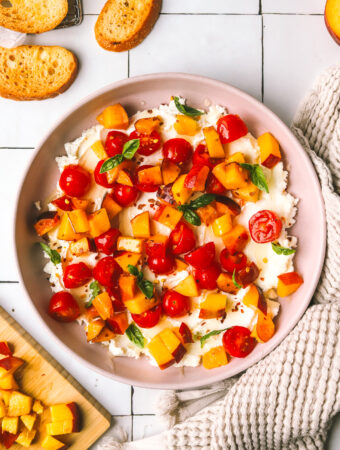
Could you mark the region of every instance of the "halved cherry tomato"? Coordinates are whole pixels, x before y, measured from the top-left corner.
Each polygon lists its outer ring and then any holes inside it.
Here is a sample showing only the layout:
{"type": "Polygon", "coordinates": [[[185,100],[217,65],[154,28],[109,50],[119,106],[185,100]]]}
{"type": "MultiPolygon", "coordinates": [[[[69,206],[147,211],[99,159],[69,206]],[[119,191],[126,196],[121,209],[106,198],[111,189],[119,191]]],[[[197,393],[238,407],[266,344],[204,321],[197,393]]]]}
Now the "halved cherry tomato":
{"type": "Polygon", "coordinates": [[[140,145],[138,149],[137,153],[144,156],[148,156],[154,153],[161,148],[161,138],[158,132],[154,130],[149,134],[140,133],[136,130],[130,134],[129,138],[130,140],[135,139],[140,139],[140,145]]]}
{"type": "Polygon", "coordinates": [[[195,342],[193,340],[191,331],[189,327],[183,322],[182,322],[179,328],[179,332],[182,337],[184,343],[191,343],[195,342]]]}
{"type": "Polygon", "coordinates": [[[249,228],[251,236],[254,241],[258,243],[264,243],[271,242],[277,239],[280,235],[282,228],[282,223],[278,216],[272,211],[268,210],[261,210],[256,213],[250,218],[249,223],[249,228]]]}
{"type": "Polygon", "coordinates": [[[90,281],[92,277],[92,273],[90,268],[83,262],[78,262],[80,263],[70,264],[65,268],[63,277],[63,281],[65,288],[69,289],[81,287],[90,281]]]}
{"type": "Polygon", "coordinates": [[[175,267],[175,260],[173,256],[168,254],[168,253],[164,256],[160,256],[154,253],[151,253],[147,261],[148,267],[149,267],[151,271],[158,275],[165,275],[169,274],[174,271],[175,267]]]}
{"type": "Polygon", "coordinates": [[[72,201],[70,200],[72,199],[65,195],[64,195],[52,201],[51,203],[58,208],[64,211],[72,211],[73,209],[72,201]]]}
{"type": "Polygon", "coordinates": [[[142,328],[151,328],[157,325],[160,319],[162,312],[162,308],[161,304],[160,304],[155,307],[143,313],[139,314],[131,314],[131,316],[135,323],[142,328]]]}
{"type": "Polygon", "coordinates": [[[118,279],[118,278],[122,271],[120,267],[112,256],[108,256],[99,260],[95,266],[93,270],[93,276],[100,284],[104,286],[111,287],[115,285],[118,279]]]}
{"type": "Polygon", "coordinates": [[[51,298],[49,304],[48,312],[51,317],[58,321],[65,322],[70,322],[76,320],[80,315],[80,309],[76,301],[73,296],[69,293],[65,291],[61,291],[54,294],[51,298]]]}
{"type": "Polygon", "coordinates": [[[220,139],[223,144],[232,142],[244,136],[249,132],[246,125],[238,115],[229,114],[229,115],[224,116],[218,120],[217,125],[217,130],[219,134],[220,139]]]}
{"type": "Polygon", "coordinates": [[[91,184],[91,178],[89,173],[85,169],[78,165],[69,165],[64,168],[59,180],[59,185],[63,192],[68,195],[72,197],[80,197],[84,196],[89,189],[91,184]]]}
{"type": "Polygon", "coordinates": [[[185,261],[189,264],[198,269],[204,269],[209,267],[212,263],[215,257],[215,244],[212,242],[210,242],[194,250],[188,254],[184,256],[185,261]]]}
{"type": "Polygon", "coordinates": [[[189,298],[172,290],[167,290],[163,296],[162,303],[164,312],[170,317],[181,317],[187,314],[190,310],[190,302],[189,298]]]}
{"type": "Polygon", "coordinates": [[[220,256],[220,261],[223,268],[227,271],[231,273],[235,270],[236,272],[246,267],[247,263],[247,259],[246,255],[242,252],[241,252],[236,253],[232,256],[226,248],[221,251],[220,256]]]}
{"type": "Polygon", "coordinates": [[[163,148],[163,154],[164,158],[169,160],[175,163],[183,163],[189,161],[192,155],[193,150],[191,144],[186,140],[182,138],[176,138],[168,140],[164,143],[163,148]]]}
{"type": "Polygon", "coordinates": [[[243,289],[249,285],[255,281],[258,278],[259,274],[259,270],[255,263],[252,262],[237,272],[236,273],[235,277],[237,282],[242,285],[243,289]]]}
{"type": "Polygon", "coordinates": [[[155,242],[151,240],[150,240],[146,242],[145,247],[146,254],[149,256],[152,256],[165,257],[166,255],[169,251],[169,243],[168,239],[165,243],[161,242],[155,242]]]}
{"type": "Polygon", "coordinates": [[[102,160],[98,162],[96,167],[94,171],[94,175],[95,181],[97,184],[106,188],[110,188],[112,187],[114,183],[109,183],[107,178],[107,174],[105,173],[100,173],[100,170],[105,160],[102,160]]]}
{"type": "Polygon", "coordinates": [[[192,229],[186,223],[181,221],[177,224],[175,228],[170,234],[169,240],[172,245],[172,253],[177,255],[191,251],[195,246],[196,241],[194,233],[192,229]]]}
{"type": "Polygon", "coordinates": [[[111,228],[111,229],[103,233],[99,236],[94,239],[95,244],[98,251],[108,255],[112,254],[116,249],[116,245],[117,241],[118,238],[121,234],[119,230],[115,228],[111,228]]]}
{"type": "Polygon", "coordinates": [[[242,326],[234,326],[225,331],[222,340],[224,348],[228,354],[234,357],[243,358],[250,354],[254,348],[256,344],[256,338],[252,337],[249,329],[242,326]]]}
{"type": "Polygon", "coordinates": [[[218,195],[223,194],[227,191],[226,190],[225,188],[215,176],[214,174],[210,173],[209,173],[206,184],[206,191],[207,193],[218,194],[218,195]]]}
{"type": "Polygon", "coordinates": [[[198,285],[202,289],[207,289],[212,290],[217,288],[217,284],[216,281],[221,272],[221,268],[219,264],[214,261],[208,268],[204,269],[193,269],[193,275],[198,285]]]}
{"type": "Polygon", "coordinates": [[[207,150],[206,146],[203,144],[199,144],[195,150],[192,159],[193,165],[203,165],[207,166],[212,169],[215,165],[212,161],[207,150]]]}
{"type": "MultiPolygon", "coordinates": [[[[113,282],[111,286],[106,286],[106,290],[110,296],[112,301],[113,308],[115,313],[121,312],[126,310],[127,309],[120,297],[120,289],[118,284],[119,283],[115,284],[113,282]]],[[[118,275],[116,278],[118,279],[118,275]]]]}
{"type": "Polygon", "coordinates": [[[122,153],[124,145],[129,139],[128,135],[122,132],[118,131],[110,131],[107,136],[105,143],[105,150],[108,156],[111,157],[122,153]]]}
{"type": "Polygon", "coordinates": [[[135,202],[137,200],[139,193],[138,188],[125,185],[124,185],[117,183],[116,182],[113,186],[112,195],[115,201],[120,205],[125,207],[129,206],[135,202]]]}
{"type": "Polygon", "coordinates": [[[135,187],[140,191],[145,192],[155,192],[158,190],[159,186],[160,185],[153,184],[139,183],[138,180],[138,173],[142,170],[147,169],[153,167],[152,165],[143,165],[139,167],[138,168],[135,172],[134,183],[135,187]]]}

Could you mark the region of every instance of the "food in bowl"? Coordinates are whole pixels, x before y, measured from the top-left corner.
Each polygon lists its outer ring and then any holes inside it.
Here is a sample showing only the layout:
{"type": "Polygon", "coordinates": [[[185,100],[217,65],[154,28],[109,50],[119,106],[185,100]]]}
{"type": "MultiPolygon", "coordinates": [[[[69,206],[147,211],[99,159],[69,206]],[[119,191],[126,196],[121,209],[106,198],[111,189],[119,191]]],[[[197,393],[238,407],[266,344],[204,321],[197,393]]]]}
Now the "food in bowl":
{"type": "Polygon", "coordinates": [[[243,120],[222,106],[212,105],[204,111],[189,107],[183,98],[173,97],[169,103],[150,110],[140,111],[130,118],[121,104],[108,106],[97,118],[99,124],[83,132],[81,137],[65,145],[66,155],[56,158],[61,173],[56,191],[47,203],[48,209],[39,216],[35,224],[38,235],[46,238],[48,243],[41,243],[50,261],[44,266],[54,293],[49,304],[49,314],[57,320],[67,322],[76,320],[85,327],[88,343],[104,343],[113,356],[146,357],[162,370],[172,365],[197,367],[202,361],[204,368],[210,369],[225,365],[233,358],[244,358],[258,345],[269,340],[275,332],[275,320],[280,308],[278,297],[290,296],[304,281],[295,270],[293,260],[298,240],[286,231],[294,224],[297,200],[286,191],[288,172],[284,170],[279,142],[268,132],[256,138],[252,136],[243,120]]]}

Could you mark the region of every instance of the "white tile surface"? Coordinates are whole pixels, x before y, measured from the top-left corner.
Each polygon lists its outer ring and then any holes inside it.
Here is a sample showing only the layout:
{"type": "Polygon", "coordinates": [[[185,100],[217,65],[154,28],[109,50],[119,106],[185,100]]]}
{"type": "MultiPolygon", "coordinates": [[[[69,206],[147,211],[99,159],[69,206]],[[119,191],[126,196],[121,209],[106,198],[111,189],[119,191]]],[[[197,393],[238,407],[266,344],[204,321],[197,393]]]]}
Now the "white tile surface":
{"type": "Polygon", "coordinates": [[[290,124],[299,104],[318,75],[329,66],[338,62],[340,54],[339,47],[332,39],[328,33],[322,16],[276,15],[264,15],[264,103],[283,119],[286,123],[290,124]]]}
{"type": "Polygon", "coordinates": [[[106,444],[107,439],[111,438],[120,442],[124,442],[124,440],[118,438],[124,436],[122,432],[127,434],[128,440],[132,440],[132,416],[115,416],[112,420],[112,426],[92,447],[91,445],[91,450],[98,450],[102,448],[101,446],[106,444]]]}
{"type": "Polygon", "coordinates": [[[136,387],[134,387],[134,391],[132,399],[132,406],[133,414],[155,414],[156,410],[155,406],[161,391],[153,389],[147,389],[136,387]]]}
{"type": "Polygon", "coordinates": [[[45,101],[23,102],[19,103],[4,99],[0,99],[0,117],[6,117],[7,123],[14,124],[10,127],[1,122],[0,126],[1,138],[1,146],[16,147],[25,147],[35,146],[51,126],[78,101],[94,91],[105,85],[123,78],[127,77],[127,53],[114,53],[103,50],[95,41],[93,30],[95,16],[86,16],[81,26],[53,31],[39,35],[29,37],[27,42],[32,44],[61,45],[75,52],[80,62],[79,73],[72,87],[60,96],[45,101]]]}
{"type": "Polygon", "coordinates": [[[152,34],[139,46],[130,52],[130,76],[154,72],[184,72],[204,75],[224,81],[242,89],[259,99],[261,98],[261,16],[212,16],[188,15],[162,15],[157,23],[152,34]]]}
{"type": "MultiPolygon", "coordinates": [[[[133,416],[133,439],[135,440],[140,439],[154,435],[160,433],[166,429],[164,423],[158,417],[154,416],[147,416],[133,416]]],[[[149,449],[152,450],[159,450],[157,449],[149,449]]]]}
{"type": "Polygon", "coordinates": [[[292,14],[296,13],[309,14],[323,14],[324,9],[326,0],[269,0],[262,0],[262,13],[287,13],[292,14]]]}

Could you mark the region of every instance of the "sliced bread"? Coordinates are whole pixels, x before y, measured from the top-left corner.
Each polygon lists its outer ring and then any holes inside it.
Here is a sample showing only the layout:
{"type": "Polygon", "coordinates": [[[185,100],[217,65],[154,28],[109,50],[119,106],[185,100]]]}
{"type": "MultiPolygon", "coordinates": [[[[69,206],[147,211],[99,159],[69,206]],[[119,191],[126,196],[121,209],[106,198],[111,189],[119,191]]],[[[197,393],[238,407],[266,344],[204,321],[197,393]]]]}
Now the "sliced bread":
{"type": "Polygon", "coordinates": [[[68,0],[0,0],[0,26],[24,33],[41,33],[53,29],[62,22],[68,11],[68,0]]]}
{"type": "Polygon", "coordinates": [[[78,66],[76,57],[73,53],[61,47],[55,46],[24,46],[26,45],[10,49],[0,47],[0,96],[15,100],[39,100],[47,98],[54,97],[63,92],[71,85],[75,78],[78,66]]]}
{"type": "Polygon", "coordinates": [[[95,27],[95,33],[96,39],[100,46],[107,50],[119,52],[128,50],[138,45],[149,34],[159,15],[161,7],[161,0],[108,0],[102,10],[97,20],[95,27]]]}

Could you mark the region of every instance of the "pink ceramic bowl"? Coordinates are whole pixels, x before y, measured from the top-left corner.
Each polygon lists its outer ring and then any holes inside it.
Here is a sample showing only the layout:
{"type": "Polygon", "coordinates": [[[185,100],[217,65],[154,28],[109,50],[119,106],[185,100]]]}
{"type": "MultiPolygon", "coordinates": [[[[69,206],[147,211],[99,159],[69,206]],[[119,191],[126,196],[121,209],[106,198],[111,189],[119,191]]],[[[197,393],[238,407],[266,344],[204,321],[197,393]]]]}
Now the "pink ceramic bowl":
{"type": "Polygon", "coordinates": [[[62,346],[71,358],[76,358],[82,364],[118,381],[145,387],[158,388],[193,388],[222,380],[243,371],[261,359],[276,347],[296,324],[306,310],[318,282],[324,258],[325,246],[325,213],[319,183],[312,165],[305,152],[287,127],[265,106],[250,96],[224,83],[203,77],[184,74],[167,73],[136,77],[119,82],[102,89],[85,99],[64,115],[38,146],[22,185],[17,204],[15,231],[16,249],[19,268],[28,296],[39,313],[46,331],[46,338],[55,339],[57,345],[62,346]],[[289,173],[289,191],[300,199],[297,220],[293,232],[299,239],[299,248],[296,258],[296,267],[304,279],[304,285],[290,298],[281,299],[282,308],[277,323],[277,331],[269,342],[256,346],[255,350],[245,359],[234,358],[227,366],[208,371],[203,368],[170,368],[164,371],[152,366],[146,361],[120,357],[113,359],[103,345],[87,345],[85,334],[78,324],[61,324],[48,317],[47,308],[51,292],[43,270],[44,261],[32,225],[36,212],[33,202],[39,199],[45,199],[53,192],[59,176],[55,157],[64,153],[64,143],[79,137],[83,130],[95,124],[97,115],[108,105],[119,102],[124,105],[130,115],[141,109],[151,108],[168,101],[171,95],[182,95],[193,107],[202,108],[214,103],[226,106],[231,113],[238,113],[244,120],[255,137],[268,130],[280,141],[289,173]]]}

